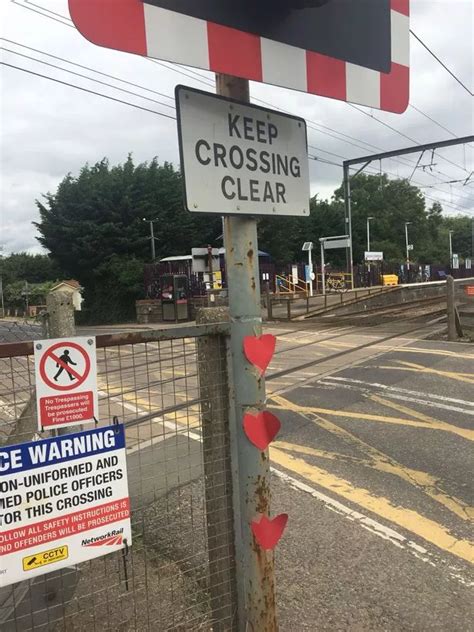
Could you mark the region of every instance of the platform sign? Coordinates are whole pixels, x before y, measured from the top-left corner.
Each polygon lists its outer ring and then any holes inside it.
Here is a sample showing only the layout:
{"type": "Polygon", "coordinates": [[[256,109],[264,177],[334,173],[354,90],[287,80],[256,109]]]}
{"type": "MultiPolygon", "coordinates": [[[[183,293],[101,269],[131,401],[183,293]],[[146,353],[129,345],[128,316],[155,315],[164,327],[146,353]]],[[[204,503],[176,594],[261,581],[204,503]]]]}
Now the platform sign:
{"type": "Polygon", "coordinates": [[[273,0],[69,0],[70,17],[82,35],[97,45],[222,73],[402,114],[407,109],[409,98],[409,58],[410,0],[273,0]]]}
{"type": "Polygon", "coordinates": [[[377,251],[365,251],[365,255],[364,257],[366,261],[374,262],[375,261],[383,261],[383,252],[377,251]]]}
{"type": "Polygon", "coordinates": [[[125,434],[123,425],[115,425],[74,434],[0,448],[0,587],[5,586],[111,553],[131,545],[130,503],[128,489],[125,447],[125,434]]]}
{"type": "Polygon", "coordinates": [[[349,248],[350,246],[350,238],[343,238],[339,239],[335,239],[325,240],[323,241],[324,247],[325,250],[345,248],[349,248]]]}
{"type": "Polygon", "coordinates": [[[181,166],[185,189],[185,206],[190,211],[199,213],[309,216],[309,203],[310,193],[306,127],[304,119],[256,106],[238,102],[184,86],[177,86],[176,91],[177,112],[181,166]]]}
{"type": "Polygon", "coordinates": [[[57,428],[78,425],[99,420],[97,383],[96,343],[94,337],[78,337],[67,339],[53,339],[36,341],[34,347],[38,425],[40,431],[52,427],[57,428]]]}

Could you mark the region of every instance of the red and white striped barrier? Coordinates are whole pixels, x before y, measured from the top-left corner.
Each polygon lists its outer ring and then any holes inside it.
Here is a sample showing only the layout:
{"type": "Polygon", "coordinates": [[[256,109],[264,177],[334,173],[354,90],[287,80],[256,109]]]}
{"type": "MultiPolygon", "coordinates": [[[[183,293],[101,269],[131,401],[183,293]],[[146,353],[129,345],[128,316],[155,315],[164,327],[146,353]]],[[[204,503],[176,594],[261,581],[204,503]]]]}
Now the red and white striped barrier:
{"type": "Polygon", "coordinates": [[[82,35],[97,45],[231,75],[402,114],[407,109],[409,98],[409,0],[391,0],[391,35],[392,65],[390,73],[383,73],[306,50],[148,4],[139,0],[69,0],[71,18],[82,35]]]}

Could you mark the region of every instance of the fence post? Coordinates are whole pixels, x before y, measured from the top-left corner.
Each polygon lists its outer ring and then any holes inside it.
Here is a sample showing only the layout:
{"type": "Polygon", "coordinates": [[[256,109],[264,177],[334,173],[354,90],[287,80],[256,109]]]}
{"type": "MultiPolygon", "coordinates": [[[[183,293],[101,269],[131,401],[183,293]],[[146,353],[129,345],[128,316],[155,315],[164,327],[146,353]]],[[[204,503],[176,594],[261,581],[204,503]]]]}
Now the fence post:
{"type": "Polygon", "coordinates": [[[72,295],[65,292],[51,292],[46,296],[46,301],[49,324],[49,338],[62,338],[76,335],[74,315],[74,308],[72,295]]]}
{"type": "MultiPolygon", "coordinates": [[[[73,299],[72,295],[66,292],[51,292],[46,296],[47,316],[47,330],[49,338],[68,338],[76,335],[73,299]]],[[[64,435],[69,433],[82,431],[83,426],[74,426],[74,430],[66,427],[56,429],[56,435],[64,435]]]]}
{"type": "Polygon", "coordinates": [[[457,341],[456,324],[455,292],[454,281],[452,276],[448,275],[446,279],[447,307],[448,335],[448,341],[457,341]]]}
{"type": "Polygon", "coordinates": [[[269,296],[268,298],[267,311],[267,317],[268,321],[272,321],[273,319],[273,300],[272,296],[269,296]]]}
{"type": "MultiPolygon", "coordinates": [[[[232,476],[230,459],[229,404],[229,388],[227,372],[227,353],[225,336],[204,336],[197,340],[198,371],[201,405],[204,465],[207,536],[208,540],[210,604],[212,615],[212,629],[217,632],[237,629],[237,599],[235,570],[234,525],[232,497],[232,476]]],[[[196,324],[218,323],[229,320],[228,307],[200,308],[196,315],[196,324]]]]}

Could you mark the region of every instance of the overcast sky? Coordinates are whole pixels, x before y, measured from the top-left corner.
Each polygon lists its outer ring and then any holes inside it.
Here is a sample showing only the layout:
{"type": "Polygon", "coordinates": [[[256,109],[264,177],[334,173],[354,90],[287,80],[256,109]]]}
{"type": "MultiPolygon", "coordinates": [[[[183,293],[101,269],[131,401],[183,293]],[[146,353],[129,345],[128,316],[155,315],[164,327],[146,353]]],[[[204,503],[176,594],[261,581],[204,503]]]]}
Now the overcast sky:
{"type": "MultiPolygon", "coordinates": [[[[32,222],[39,218],[34,200],[47,192],[54,192],[61,179],[70,171],[74,176],[85,162],[94,163],[106,156],[113,163],[122,162],[130,151],[137,162],[157,158],[179,163],[175,121],[108,100],[1,65],[1,164],[0,243],[4,254],[21,251],[40,252],[32,222]]],[[[402,116],[361,108],[401,132],[393,131],[344,103],[260,84],[251,84],[251,95],[312,121],[308,130],[310,152],[328,161],[340,163],[341,159],[413,145],[403,134],[418,142],[430,142],[473,133],[473,100],[412,37],[411,42],[411,106],[402,116]],[[446,128],[442,129],[427,116],[446,128]]],[[[172,115],[174,100],[111,80],[21,47],[28,46],[101,71],[171,96],[177,82],[212,90],[213,75],[204,71],[189,70],[94,46],[68,25],[45,17],[69,16],[66,0],[1,0],[0,12],[1,36],[16,44],[2,40],[2,61],[172,115]],[[95,78],[160,102],[146,100],[53,68],[10,52],[5,49],[33,57],[95,78]]],[[[474,0],[412,0],[411,27],[472,91],[473,84],[474,0]]],[[[474,167],[474,149],[468,146],[442,150],[435,155],[433,171],[418,169],[412,181],[432,186],[424,189],[430,205],[435,198],[442,201],[447,214],[474,213],[474,176],[465,187],[462,182],[449,185],[446,181],[466,179],[474,167]]],[[[312,194],[329,197],[341,181],[342,168],[312,160],[310,166],[312,194]]],[[[417,155],[403,159],[404,164],[394,160],[384,161],[381,168],[397,176],[410,176],[417,155]]],[[[425,156],[421,164],[429,164],[431,157],[425,156]]]]}

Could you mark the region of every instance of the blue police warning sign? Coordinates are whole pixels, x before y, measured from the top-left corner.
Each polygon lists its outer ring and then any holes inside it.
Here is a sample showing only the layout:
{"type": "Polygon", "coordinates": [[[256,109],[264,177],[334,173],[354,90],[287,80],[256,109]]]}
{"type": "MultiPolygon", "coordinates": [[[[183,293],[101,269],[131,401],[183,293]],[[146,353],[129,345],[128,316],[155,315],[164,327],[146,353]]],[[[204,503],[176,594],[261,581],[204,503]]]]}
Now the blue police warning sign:
{"type": "Polygon", "coordinates": [[[0,587],[110,553],[131,545],[130,505],[128,489],[124,426],[118,425],[33,442],[0,448],[0,587]]]}

